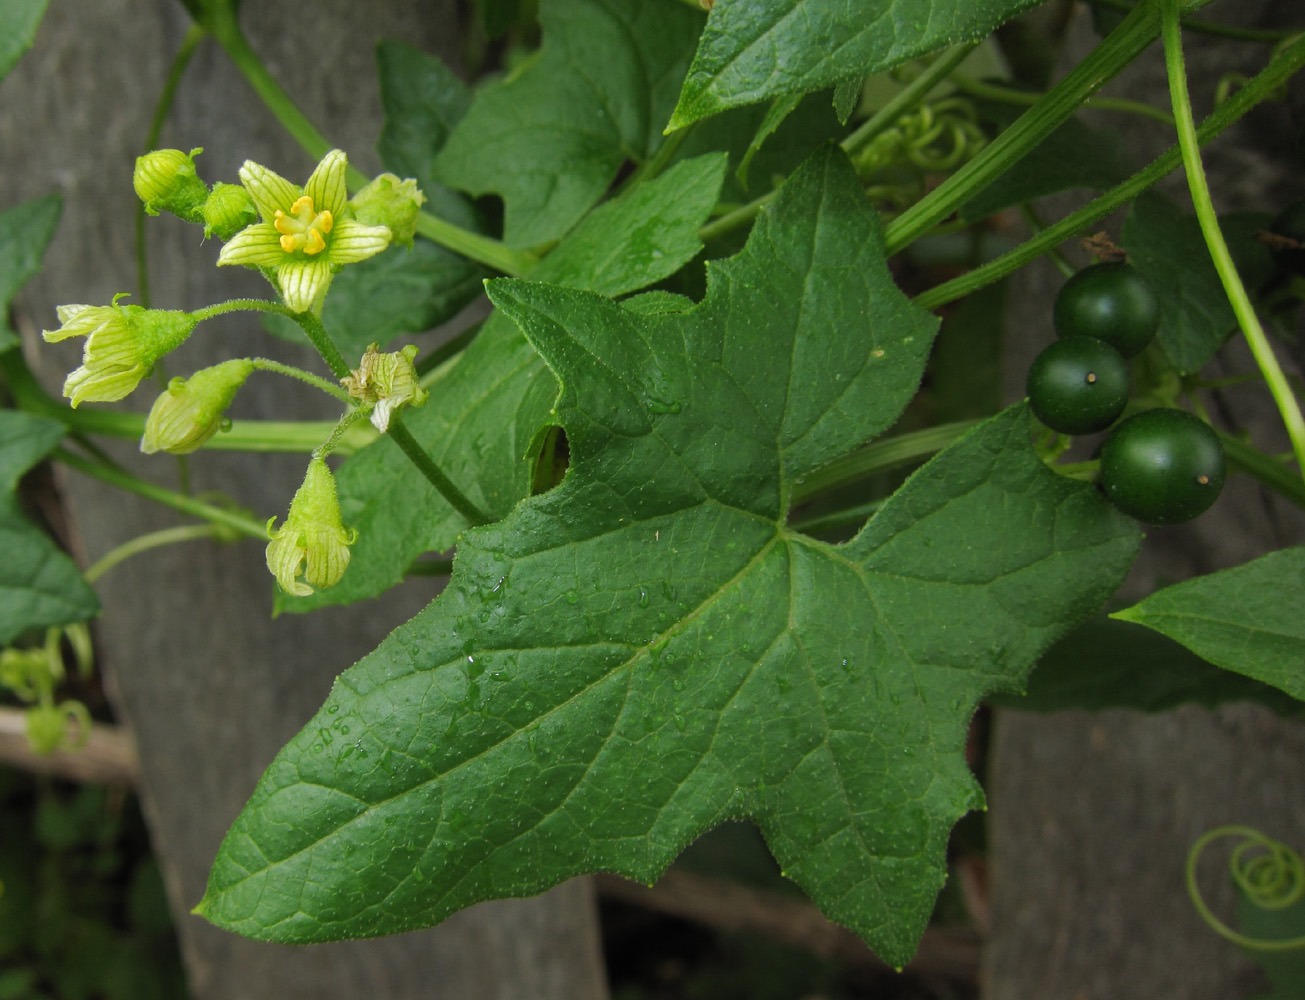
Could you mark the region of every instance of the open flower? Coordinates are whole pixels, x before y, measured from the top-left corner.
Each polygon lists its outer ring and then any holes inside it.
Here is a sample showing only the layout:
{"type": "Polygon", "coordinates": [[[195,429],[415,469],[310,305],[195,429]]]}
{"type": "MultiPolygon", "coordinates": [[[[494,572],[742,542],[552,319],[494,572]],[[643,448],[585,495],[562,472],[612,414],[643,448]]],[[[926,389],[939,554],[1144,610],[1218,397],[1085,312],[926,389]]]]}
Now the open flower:
{"type": "Polygon", "coordinates": [[[398,352],[380,353],[376,343],[368,347],[361,360],[359,368],[341,380],[351,396],[364,405],[372,405],[370,420],[379,432],[386,433],[392,412],[404,405],[422,406],[430,396],[418,383],[418,377],[412,362],[418,352],[416,345],[409,345],[398,352]]]}
{"type": "Polygon", "coordinates": [[[321,302],[335,272],[344,265],[364,260],[388,247],[392,234],[386,226],[370,226],[345,216],[347,193],[345,182],[346,156],[341,150],[331,150],[316,167],[302,189],[268,169],[247,159],[238,174],[263,219],[236,233],[220,252],[218,265],[239,264],[273,271],[285,302],[293,311],[320,310],[321,302]]]}
{"type": "Polygon", "coordinates": [[[180,377],[171,379],[166,390],[156,400],[148,416],[140,447],[141,451],[147,454],[163,451],[173,454],[187,454],[196,450],[217,433],[223,423],[223,413],[254,369],[253,360],[246,358],[229,360],[196,372],[188,380],[180,377]]]}
{"type": "Polygon", "coordinates": [[[58,307],[57,313],[62,325],[56,330],[43,331],[43,339],[52,343],[76,336],[86,336],[82,365],[67,376],[63,390],[74,408],[84,401],[116,401],[130,394],[158,360],[183,342],[195,328],[196,321],[191,314],[182,311],[148,310],[138,306],[118,306],[116,296],[111,306],[66,305],[58,307]]]}
{"type": "Polygon", "coordinates": [[[280,529],[273,529],[275,516],[267,524],[270,542],[266,550],[267,566],[283,590],[292,595],[302,597],[338,583],[350,561],[349,546],[357,539],[357,531],[343,527],[334,478],[324,459],[315,457],[310,463],[303,483],[293,498],[285,523],[280,529]]]}

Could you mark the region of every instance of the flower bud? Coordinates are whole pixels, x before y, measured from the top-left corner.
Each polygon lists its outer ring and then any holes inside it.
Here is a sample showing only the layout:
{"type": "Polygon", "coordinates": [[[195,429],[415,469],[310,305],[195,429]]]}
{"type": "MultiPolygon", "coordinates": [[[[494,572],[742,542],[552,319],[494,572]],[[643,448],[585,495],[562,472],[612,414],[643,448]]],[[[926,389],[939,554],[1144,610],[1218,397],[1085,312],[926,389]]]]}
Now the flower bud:
{"type": "Polygon", "coordinates": [[[176,149],[155,150],[137,158],[133,179],[133,185],[148,214],[157,215],[160,210],[165,210],[189,222],[203,222],[200,209],[209,195],[207,186],[197,175],[193,159],[203,148],[194,148],[188,154],[176,149]]]}
{"type": "Polygon", "coordinates": [[[58,307],[57,313],[62,325],[56,330],[43,331],[44,340],[52,343],[76,336],[86,336],[82,365],[67,376],[63,390],[74,408],[84,401],[116,401],[130,394],[158,360],[187,339],[197,322],[190,313],[170,310],[148,310],[138,306],[119,306],[115,295],[114,304],[104,307],[69,305],[58,307]]]}
{"type": "Polygon", "coordinates": [[[357,539],[357,531],[343,527],[334,478],[324,459],[315,457],[310,463],[303,483],[294,496],[284,526],[274,530],[275,516],[267,524],[270,542],[266,550],[267,567],[284,591],[295,596],[309,596],[315,589],[325,589],[338,582],[347,568],[350,557],[349,546],[357,539]]]}
{"type": "Polygon", "coordinates": [[[421,406],[429,399],[429,393],[418,384],[418,376],[412,362],[418,352],[416,345],[409,345],[398,352],[380,353],[377,344],[371,344],[362,357],[359,368],[341,380],[351,396],[364,405],[372,404],[371,423],[382,433],[387,431],[391,414],[402,405],[421,406]]]}
{"type": "Polygon", "coordinates": [[[56,706],[47,704],[30,706],[25,713],[25,723],[26,735],[30,746],[37,754],[49,754],[65,746],[76,748],[85,744],[89,736],[91,728],[91,718],[85,705],[79,701],[70,699],[56,706]],[[75,739],[69,740],[69,719],[76,721],[77,730],[75,739]]]}
{"type": "Polygon", "coordinates": [[[402,180],[392,173],[383,173],[355,194],[350,203],[356,219],[369,226],[386,226],[391,230],[393,242],[412,249],[420,207],[426,200],[413,178],[402,180]]]}
{"type": "Polygon", "coordinates": [[[223,422],[223,413],[254,369],[251,359],[233,359],[194,373],[188,380],[180,377],[171,379],[165,392],[158,397],[149,413],[140,446],[142,452],[149,454],[161,451],[179,455],[195,451],[218,432],[223,422]]]}
{"type": "Polygon", "coordinates": [[[242,185],[216,182],[199,211],[205,224],[205,237],[216,235],[225,242],[236,233],[257,221],[258,217],[257,209],[250,195],[242,185]]]}

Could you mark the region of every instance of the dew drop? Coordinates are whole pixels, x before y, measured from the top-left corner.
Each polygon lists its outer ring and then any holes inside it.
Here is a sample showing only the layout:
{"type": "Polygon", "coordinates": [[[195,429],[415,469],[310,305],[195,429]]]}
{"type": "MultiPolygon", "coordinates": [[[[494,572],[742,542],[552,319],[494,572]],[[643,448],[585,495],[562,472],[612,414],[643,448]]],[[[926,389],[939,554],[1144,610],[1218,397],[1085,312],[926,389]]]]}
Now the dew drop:
{"type": "Polygon", "coordinates": [[[687,724],[685,718],[681,715],[674,715],[674,722],[677,729],[682,732],[686,729],[687,724]]]}
{"type": "Polygon", "coordinates": [[[350,731],[350,727],[347,725],[343,725],[339,727],[342,734],[348,734],[350,731]]]}
{"type": "Polygon", "coordinates": [[[684,681],[678,677],[673,680],[672,685],[674,690],[678,692],[683,690],[684,686],[684,681]]]}
{"type": "Polygon", "coordinates": [[[315,743],[312,747],[313,752],[320,753],[323,749],[322,743],[315,743]]]}
{"type": "Polygon", "coordinates": [[[336,714],[339,709],[339,705],[330,705],[327,710],[329,714],[336,714]]]}
{"type": "Polygon", "coordinates": [[[639,605],[642,608],[646,608],[649,602],[646,590],[641,588],[640,592],[639,605]]]}
{"type": "Polygon", "coordinates": [[[324,744],[328,744],[332,743],[334,738],[329,729],[324,727],[319,730],[319,736],[324,744]]]}
{"type": "Polygon", "coordinates": [[[575,605],[578,601],[578,593],[574,590],[570,590],[565,594],[566,601],[570,604],[575,605]]]}

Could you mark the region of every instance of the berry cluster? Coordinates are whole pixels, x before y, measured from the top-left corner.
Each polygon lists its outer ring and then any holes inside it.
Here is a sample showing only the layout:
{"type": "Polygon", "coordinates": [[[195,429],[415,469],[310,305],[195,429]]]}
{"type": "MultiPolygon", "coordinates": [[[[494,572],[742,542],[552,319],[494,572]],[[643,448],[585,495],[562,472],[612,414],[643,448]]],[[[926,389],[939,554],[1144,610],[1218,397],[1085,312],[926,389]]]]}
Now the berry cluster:
{"type": "MultiPolygon", "coordinates": [[[[1146,349],[1160,325],[1160,308],[1155,294],[1143,276],[1126,262],[1099,263],[1079,271],[1063,285],[1054,303],[1053,320],[1058,339],[1039,354],[1030,367],[1026,389],[1033,412],[1047,427],[1062,434],[1075,435],[1104,431],[1119,420],[1130,398],[1131,380],[1128,360],[1146,349]]],[[[1226,473],[1225,457],[1217,436],[1206,423],[1182,409],[1146,409],[1119,423],[1106,438],[1100,452],[1100,480],[1107,497],[1117,508],[1139,520],[1155,524],[1173,524],[1190,520],[1208,509],[1219,495],[1226,473]]]]}

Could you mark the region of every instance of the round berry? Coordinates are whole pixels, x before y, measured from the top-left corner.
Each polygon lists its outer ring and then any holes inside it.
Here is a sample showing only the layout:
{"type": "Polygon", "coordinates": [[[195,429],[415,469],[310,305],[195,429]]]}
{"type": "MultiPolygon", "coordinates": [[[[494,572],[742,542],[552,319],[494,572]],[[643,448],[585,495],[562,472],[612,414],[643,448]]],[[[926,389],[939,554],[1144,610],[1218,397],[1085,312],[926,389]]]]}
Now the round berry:
{"type": "Polygon", "coordinates": [[[1026,390],[1033,412],[1044,425],[1060,433],[1070,435],[1085,434],[1103,430],[1119,418],[1128,400],[1130,392],[1130,373],[1128,363],[1116,349],[1103,341],[1089,337],[1071,337],[1051,344],[1040,353],[1029,368],[1026,390]]]}
{"type": "Polygon", "coordinates": [[[1127,358],[1141,352],[1155,335],[1160,323],[1160,307],[1154,291],[1142,274],[1127,263],[1101,263],[1080,270],[1063,285],[1054,302],[1053,321],[1058,337],[1086,336],[1106,341],[1127,358]]]}
{"type": "Polygon", "coordinates": [[[1206,511],[1218,497],[1225,479],[1226,463],[1223,449],[1213,430],[1201,420],[1180,409],[1153,409],[1131,416],[1112,431],[1102,446],[1100,460],[1101,483],[1109,500],[1122,511],[1139,520],[1155,524],[1174,524],[1187,521],[1206,511]]]}

